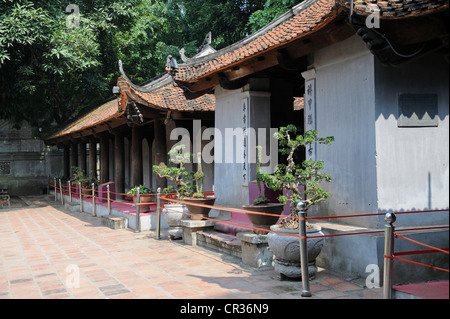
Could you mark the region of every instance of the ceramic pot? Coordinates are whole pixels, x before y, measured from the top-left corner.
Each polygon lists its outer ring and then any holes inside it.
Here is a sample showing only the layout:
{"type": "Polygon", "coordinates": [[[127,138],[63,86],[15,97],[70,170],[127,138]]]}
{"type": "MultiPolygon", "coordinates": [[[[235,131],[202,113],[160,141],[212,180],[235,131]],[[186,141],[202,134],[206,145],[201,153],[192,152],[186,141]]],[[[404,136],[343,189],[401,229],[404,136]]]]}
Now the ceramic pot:
{"type": "MultiPolygon", "coordinates": [[[[153,197],[153,195],[149,195],[141,194],[140,197],[140,213],[142,213],[150,211],[150,203],[152,203],[154,202],[153,197]]],[[[136,206],[137,199],[137,197],[135,194],[133,197],[133,201],[136,206]]]]}
{"type": "Polygon", "coordinates": [[[261,205],[244,205],[241,207],[245,210],[264,213],[272,214],[276,214],[279,216],[271,216],[255,214],[247,213],[246,214],[249,219],[252,223],[255,228],[265,229],[263,230],[258,230],[254,229],[253,232],[260,235],[266,235],[270,230],[270,226],[276,224],[283,210],[284,205],[277,203],[269,203],[261,205]]]}
{"type": "Polygon", "coordinates": [[[211,208],[195,206],[194,205],[190,205],[187,203],[192,203],[206,205],[213,205],[216,199],[214,196],[207,196],[204,198],[193,198],[191,197],[182,199],[186,202],[186,207],[189,211],[192,214],[196,216],[191,216],[192,221],[193,220],[197,220],[206,219],[203,217],[208,217],[209,212],[211,208]]]}

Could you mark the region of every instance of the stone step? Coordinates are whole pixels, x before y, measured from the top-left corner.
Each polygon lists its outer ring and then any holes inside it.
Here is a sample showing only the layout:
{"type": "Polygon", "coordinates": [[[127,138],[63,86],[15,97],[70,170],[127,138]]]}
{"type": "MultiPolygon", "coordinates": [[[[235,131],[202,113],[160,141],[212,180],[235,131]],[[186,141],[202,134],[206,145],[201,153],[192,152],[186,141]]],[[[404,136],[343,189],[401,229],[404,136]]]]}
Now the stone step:
{"type": "Polygon", "coordinates": [[[111,216],[103,216],[101,217],[102,225],[103,225],[113,229],[123,229],[127,227],[127,219],[123,217],[111,216]]]}
{"type": "Polygon", "coordinates": [[[218,251],[241,258],[242,252],[242,246],[241,241],[236,236],[212,230],[205,231],[197,231],[197,245],[209,248],[218,251]]]}

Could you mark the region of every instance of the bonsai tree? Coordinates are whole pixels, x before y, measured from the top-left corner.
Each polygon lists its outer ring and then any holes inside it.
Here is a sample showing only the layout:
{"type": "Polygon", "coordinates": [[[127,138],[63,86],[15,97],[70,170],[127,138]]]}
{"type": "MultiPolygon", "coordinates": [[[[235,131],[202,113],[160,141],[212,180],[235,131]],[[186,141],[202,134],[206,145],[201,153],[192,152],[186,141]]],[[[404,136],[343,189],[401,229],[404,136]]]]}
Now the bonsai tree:
{"type": "Polygon", "coordinates": [[[142,185],[136,186],[131,189],[126,193],[129,195],[136,195],[138,187],[140,188],[140,194],[151,194],[153,193],[153,189],[148,187],[144,184],[142,185]]]}
{"type": "Polygon", "coordinates": [[[153,165],[153,171],[161,177],[166,178],[171,181],[175,183],[177,196],[180,199],[190,195],[191,191],[191,185],[189,180],[192,178],[190,173],[186,171],[185,164],[190,161],[192,154],[182,152],[186,145],[178,145],[170,150],[168,153],[170,157],[169,162],[177,164],[174,166],[168,166],[164,163],[160,163],[159,165],[153,165]],[[174,158],[175,160],[171,159],[174,158]]]}
{"type": "Polygon", "coordinates": [[[261,167],[260,169],[261,164],[262,152],[262,146],[257,145],[259,146],[256,146],[257,151],[256,174],[256,184],[257,182],[259,196],[253,201],[253,205],[263,205],[268,203],[269,199],[263,195],[263,190],[265,189],[264,178],[264,174],[261,173],[261,167]]]}
{"type": "Polygon", "coordinates": [[[202,170],[201,161],[201,154],[200,152],[197,154],[198,158],[198,166],[197,171],[198,172],[194,173],[193,178],[195,182],[195,186],[196,190],[191,197],[196,198],[203,198],[206,196],[203,192],[203,186],[204,176],[205,176],[202,170]]]}
{"type": "Polygon", "coordinates": [[[293,219],[289,217],[298,217],[297,205],[302,200],[302,196],[299,190],[299,186],[305,185],[305,211],[314,205],[328,198],[330,194],[319,186],[321,181],[331,182],[331,176],[323,172],[323,161],[310,160],[306,160],[301,163],[295,163],[294,153],[301,147],[306,147],[311,144],[315,143],[324,144],[329,144],[334,141],[334,137],[318,138],[318,131],[307,131],[302,135],[297,133],[297,129],[295,125],[290,125],[280,128],[274,136],[279,140],[280,153],[287,156],[287,164],[278,164],[273,175],[264,174],[263,179],[266,186],[276,190],[286,189],[291,193],[287,196],[283,195],[278,196],[278,201],[283,204],[290,202],[290,216],[286,217],[280,222],[280,226],[284,228],[298,228],[298,219],[293,219]]]}
{"type": "Polygon", "coordinates": [[[84,172],[78,167],[74,166],[72,167],[73,173],[73,179],[76,184],[81,183],[81,187],[84,189],[92,189],[92,183],[94,183],[94,189],[97,189],[99,183],[97,178],[96,180],[92,173],[89,177],[84,175],[84,172]]]}

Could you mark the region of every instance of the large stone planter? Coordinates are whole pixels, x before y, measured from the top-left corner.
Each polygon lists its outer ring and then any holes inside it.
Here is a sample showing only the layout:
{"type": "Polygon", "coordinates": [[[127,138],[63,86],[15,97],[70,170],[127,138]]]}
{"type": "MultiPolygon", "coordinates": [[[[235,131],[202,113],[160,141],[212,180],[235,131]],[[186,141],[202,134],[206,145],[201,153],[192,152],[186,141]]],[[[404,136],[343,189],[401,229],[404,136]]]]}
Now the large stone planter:
{"type": "Polygon", "coordinates": [[[180,224],[180,220],[186,220],[190,219],[190,216],[183,213],[188,212],[185,204],[175,203],[170,204],[165,204],[162,210],[162,214],[165,221],[169,226],[169,233],[170,239],[182,239],[183,230],[180,224]]]}
{"type": "Polygon", "coordinates": [[[269,203],[262,205],[244,205],[241,207],[245,210],[262,213],[275,214],[279,216],[258,215],[260,214],[245,213],[254,226],[253,227],[262,229],[264,230],[259,230],[255,229],[252,231],[256,234],[262,235],[266,235],[270,230],[270,226],[276,224],[283,210],[284,206],[283,204],[275,203],[269,203]]]}
{"type": "MultiPolygon", "coordinates": [[[[275,270],[279,275],[281,279],[296,279],[301,278],[300,247],[300,238],[273,232],[269,232],[267,236],[269,248],[274,255],[273,265],[275,270]]],[[[317,269],[315,262],[322,249],[324,242],[324,238],[307,238],[307,248],[308,270],[310,279],[314,279],[317,269]]],[[[277,225],[271,225],[270,230],[278,232],[296,235],[300,235],[298,229],[290,230],[286,229],[282,229],[277,225]]],[[[307,236],[318,236],[323,235],[319,226],[311,226],[315,228],[307,229],[307,236]]]]}

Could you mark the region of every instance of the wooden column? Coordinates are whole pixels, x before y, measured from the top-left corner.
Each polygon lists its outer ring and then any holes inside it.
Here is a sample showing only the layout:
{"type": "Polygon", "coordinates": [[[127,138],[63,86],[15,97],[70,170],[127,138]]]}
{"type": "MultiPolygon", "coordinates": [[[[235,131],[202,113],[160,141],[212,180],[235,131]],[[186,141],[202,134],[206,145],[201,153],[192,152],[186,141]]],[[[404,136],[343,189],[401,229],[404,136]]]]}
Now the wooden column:
{"type": "Polygon", "coordinates": [[[132,151],[131,156],[132,176],[133,186],[137,186],[143,184],[143,176],[142,153],[142,135],[139,127],[134,126],[132,129],[132,151]]]}
{"type": "Polygon", "coordinates": [[[70,176],[72,179],[73,175],[73,171],[72,167],[78,167],[78,143],[74,142],[72,142],[70,146],[70,155],[71,157],[70,162],[71,167],[70,168],[70,176]]]}
{"type": "MultiPolygon", "coordinates": [[[[115,189],[116,193],[125,193],[125,172],[124,149],[124,133],[116,133],[114,139],[114,154],[115,162],[114,160],[115,170],[115,189]]],[[[118,195],[117,194],[118,198],[123,198],[123,195],[118,195]]]]}
{"type": "Polygon", "coordinates": [[[104,136],[100,138],[100,182],[101,184],[105,183],[109,181],[109,138],[106,136],[104,136]]]}
{"type": "MultiPolygon", "coordinates": [[[[166,137],[166,132],[164,123],[160,120],[156,119],[154,123],[155,150],[154,159],[154,164],[158,166],[161,162],[167,164],[167,160],[166,137]]],[[[156,188],[160,187],[163,188],[167,187],[167,182],[166,178],[160,178],[157,174],[155,177],[156,184],[156,188]]]]}
{"type": "Polygon", "coordinates": [[[87,143],[85,141],[81,141],[79,144],[79,155],[78,164],[81,170],[85,175],[87,172],[86,167],[87,169],[86,161],[87,163],[86,152],[86,147],[87,143]]]}
{"type": "Polygon", "coordinates": [[[68,145],[64,145],[63,166],[63,173],[64,177],[70,177],[71,172],[70,167],[70,146],[68,145]]]}
{"type": "Polygon", "coordinates": [[[90,176],[97,177],[97,153],[96,140],[93,138],[91,138],[89,142],[89,171],[88,175],[90,176]]]}

